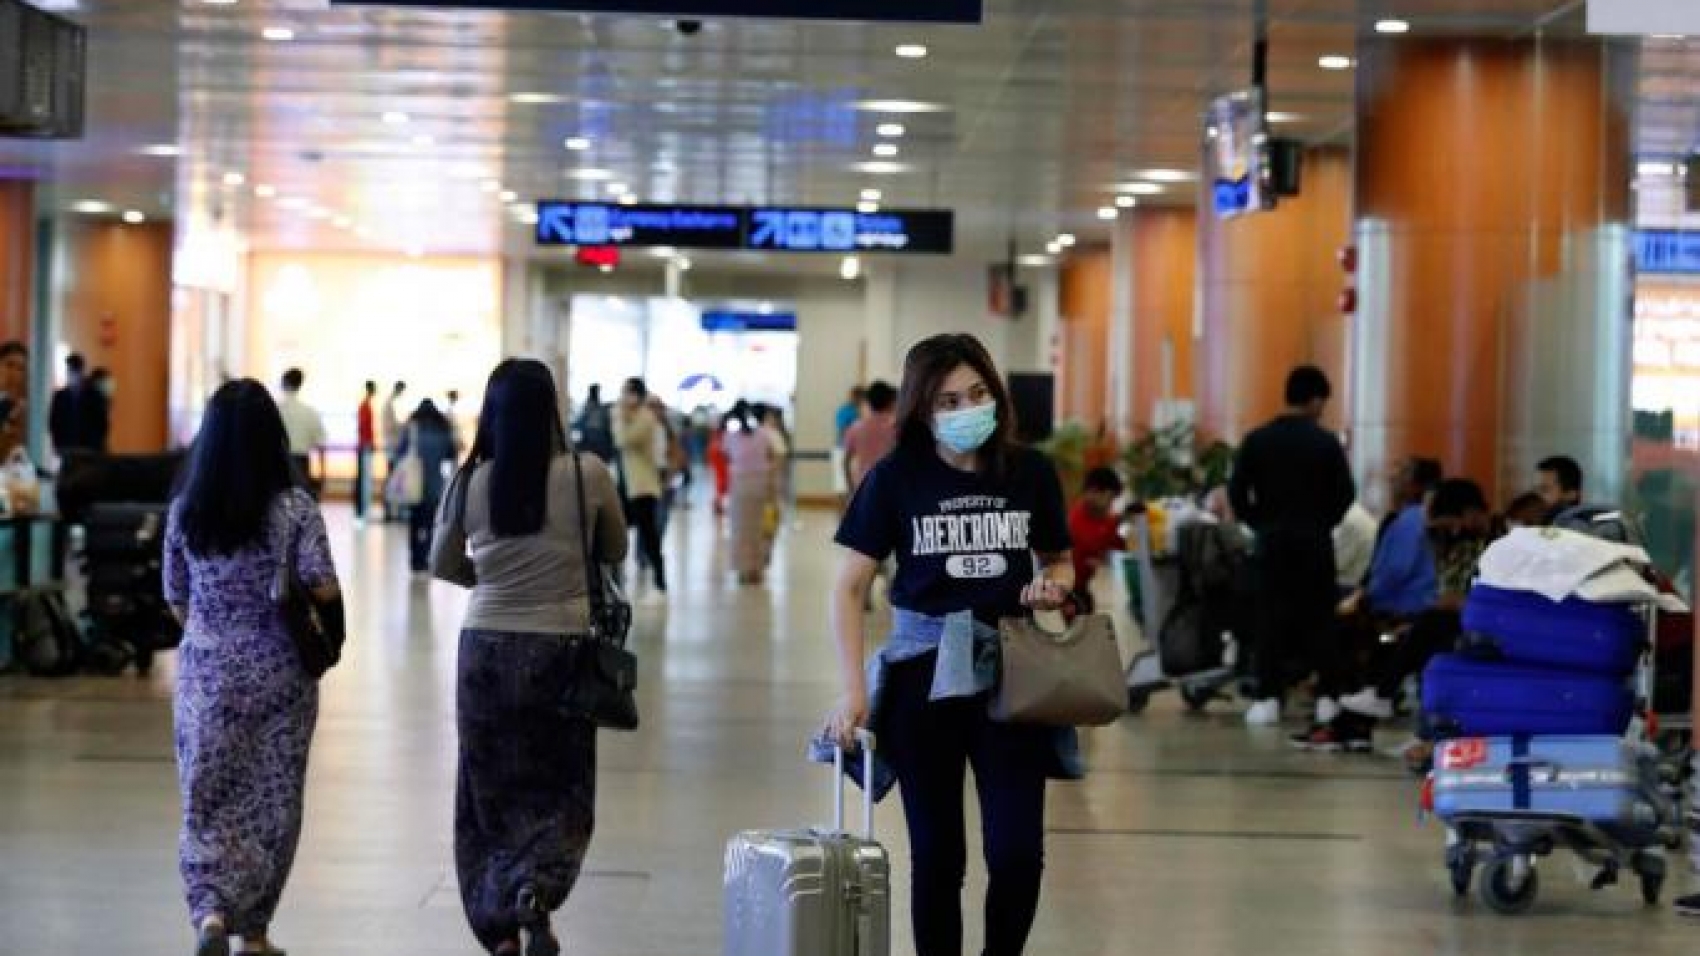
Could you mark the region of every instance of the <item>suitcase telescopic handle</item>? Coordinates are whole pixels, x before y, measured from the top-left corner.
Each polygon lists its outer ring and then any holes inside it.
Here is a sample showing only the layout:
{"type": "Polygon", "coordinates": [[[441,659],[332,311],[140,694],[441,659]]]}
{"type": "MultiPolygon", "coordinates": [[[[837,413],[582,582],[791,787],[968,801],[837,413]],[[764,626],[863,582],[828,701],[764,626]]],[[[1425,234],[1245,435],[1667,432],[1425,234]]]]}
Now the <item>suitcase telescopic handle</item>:
{"type": "MultiPolygon", "coordinates": [[[[874,836],[874,802],[872,798],[876,736],[868,729],[857,729],[854,734],[862,752],[863,764],[862,789],[863,799],[863,833],[867,839],[872,840],[874,836]]],[[[835,742],[834,747],[835,776],[833,829],[837,832],[846,832],[845,822],[845,750],[842,744],[835,742]]]]}

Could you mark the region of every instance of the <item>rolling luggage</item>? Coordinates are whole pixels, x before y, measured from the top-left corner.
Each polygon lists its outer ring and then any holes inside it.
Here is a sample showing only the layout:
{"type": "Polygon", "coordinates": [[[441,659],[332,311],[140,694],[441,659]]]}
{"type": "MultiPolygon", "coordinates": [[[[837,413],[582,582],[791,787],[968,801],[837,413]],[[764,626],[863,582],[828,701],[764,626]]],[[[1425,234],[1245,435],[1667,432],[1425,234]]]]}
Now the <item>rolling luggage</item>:
{"type": "Polygon", "coordinates": [[[1624,831],[1650,834],[1669,818],[1670,808],[1659,788],[1656,752],[1616,736],[1512,736],[1452,740],[1437,748],[1434,781],[1434,807],[1436,815],[1449,822],[1460,815],[1513,812],[1574,817],[1587,822],[1624,831]]]}
{"type": "MultiPolygon", "coordinates": [[[[743,832],[730,841],[726,854],[723,956],[887,956],[890,948],[890,879],[888,854],[873,837],[873,800],[867,789],[863,790],[864,836],[855,836],[844,830],[844,752],[839,748],[835,762],[835,819],[833,828],[743,832]]],[[[873,779],[873,736],[862,734],[863,780],[873,779]]]]}
{"type": "Polygon", "coordinates": [[[1539,594],[1478,585],[1471,590],[1465,602],[1462,619],[1467,645],[1474,651],[1486,651],[1509,662],[1548,666],[1612,676],[1625,676],[1633,670],[1645,642],[1647,624],[1628,604],[1595,604],[1575,598],[1556,603],[1539,594]]]}
{"type": "Polygon", "coordinates": [[[1633,694],[1625,680],[1545,668],[1475,660],[1459,655],[1440,655],[1431,662],[1422,679],[1423,718],[1428,729],[1441,738],[1500,736],[1527,734],[1568,735],[1622,735],[1633,714],[1633,694]]]}

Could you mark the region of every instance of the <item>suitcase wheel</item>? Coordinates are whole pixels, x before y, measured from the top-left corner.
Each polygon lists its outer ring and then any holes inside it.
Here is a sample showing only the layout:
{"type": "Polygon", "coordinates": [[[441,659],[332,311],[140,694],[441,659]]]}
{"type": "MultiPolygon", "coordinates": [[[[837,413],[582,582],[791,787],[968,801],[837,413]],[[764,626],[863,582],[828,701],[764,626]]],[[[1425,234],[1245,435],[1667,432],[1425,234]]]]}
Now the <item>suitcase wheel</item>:
{"type": "Polygon", "coordinates": [[[1486,866],[1481,880],[1480,893],[1482,901],[1490,908],[1503,915],[1517,915],[1527,912],[1533,905],[1538,894],[1539,880],[1532,857],[1516,855],[1498,856],[1486,866]]]}
{"type": "Polygon", "coordinates": [[[1646,854],[1636,854],[1631,865],[1640,876],[1643,901],[1649,906],[1657,906],[1661,898],[1667,871],[1666,862],[1662,857],[1646,854]]]}
{"type": "Polygon", "coordinates": [[[1468,843],[1461,843],[1447,849],[1447,866],[1451,885],[1456,897],[1461,899],[1467,897],[1472,884],[1477,861],[1474,849],[1468,843]]]}

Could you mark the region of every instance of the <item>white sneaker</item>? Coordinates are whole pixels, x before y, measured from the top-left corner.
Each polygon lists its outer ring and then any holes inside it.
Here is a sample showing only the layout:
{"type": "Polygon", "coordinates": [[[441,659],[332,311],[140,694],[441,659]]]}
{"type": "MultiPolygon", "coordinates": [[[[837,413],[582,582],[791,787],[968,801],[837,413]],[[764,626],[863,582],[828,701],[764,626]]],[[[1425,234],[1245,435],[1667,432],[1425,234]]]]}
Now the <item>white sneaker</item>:
{"type": "Polygon", "coordinates": [[[1390,719],[1393,715],[1393,706],[1391,701],[1382,698],[1370,688],[1357,693],[1341,697],[1338,703],[1341,707],[1354,713],[1378,719],[1390,719]]]}
{"type": "Polygon", "coordinates": [[[1281,702],[1277,699],[1255,701],[1245,714],[1245,721],[1248,726],[1273,726],[1281,724],[1281,702]]]}
{"type": "Polygon", "coordinates": [[[1341,711],[1340,705],[1334,698],[1321,698],[1316,701],[1315,716],[1316,723],[1325,725],[1333,723],[1341,711]]]}

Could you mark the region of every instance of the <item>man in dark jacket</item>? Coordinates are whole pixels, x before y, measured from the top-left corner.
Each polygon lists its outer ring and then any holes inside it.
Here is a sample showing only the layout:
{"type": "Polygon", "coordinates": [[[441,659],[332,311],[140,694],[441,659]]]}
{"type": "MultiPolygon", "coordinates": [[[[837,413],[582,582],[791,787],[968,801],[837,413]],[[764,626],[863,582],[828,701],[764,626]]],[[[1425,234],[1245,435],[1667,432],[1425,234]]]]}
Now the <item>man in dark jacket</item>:
{"type": "Polygon", "coordinates": [[[69,451],[90,449],[84,435],[84,418],[82,407],[90,391],[86,378],[86,361],[82,355],[74,353],[65,358],[65,384],[53,394],[49,407],[49,434],[55,452],[62,457],[69,451]]]}
{"type": "Polygon", "coordinates": [[[1307,365],[1294,370],[1286,381],[1286,412],[1247,436],[1239,451],[1229,489],[1234,512],[1257,533],[1254,566],[1257,580],[1258,630],[1255,636],[1256,698],[1245,719],[1251,725],[1272,725],[1280,722],[1282,700],[1292,677],[1291,664],[1297,658],[1319,671],[1318,698],[1331,696],[1344,690],[1335,686],[1342,656],[1336,648],[1333,614],[1336,592],[1332,534],[1356,498],[1356,489],[1341,442],[1319,424],[1332,390],[1325,373],[1307,365]]]}

